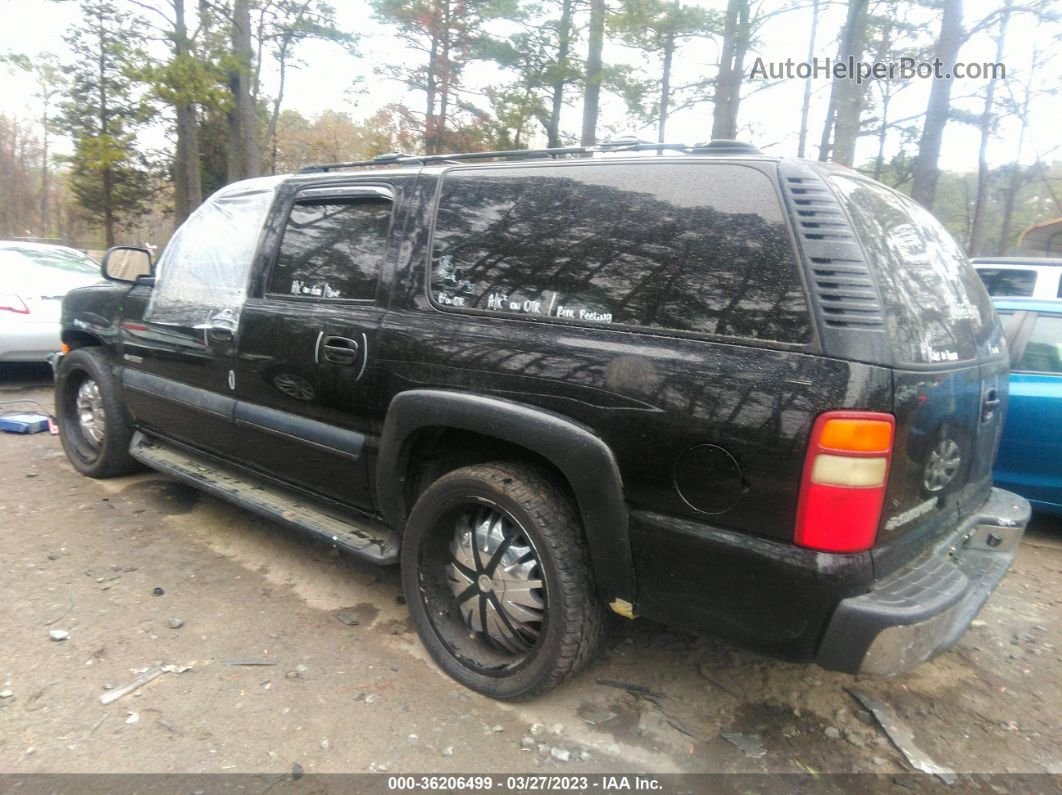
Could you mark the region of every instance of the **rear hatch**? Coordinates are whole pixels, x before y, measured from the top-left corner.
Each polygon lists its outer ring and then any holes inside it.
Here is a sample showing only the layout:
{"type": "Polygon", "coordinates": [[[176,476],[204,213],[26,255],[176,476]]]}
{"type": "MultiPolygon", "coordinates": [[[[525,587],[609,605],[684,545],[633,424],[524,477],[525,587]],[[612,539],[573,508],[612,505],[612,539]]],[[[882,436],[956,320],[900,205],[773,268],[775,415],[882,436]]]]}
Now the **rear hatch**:
{"type": "Polygon", "coordinates": [[[984,503],[991,490],[991,469],[1002,428],[1007,388],[1008,366],[1002,330],[983,285],[956,242],[928,212],[909,198],[857,176],[832,174],[829,179],[862,242],[868,268],[879,292],[894,379],[893,408],[896,419],[896,436],[881,525],[873,553],[876,576],[882,576],[912,560],[984,503]]]}

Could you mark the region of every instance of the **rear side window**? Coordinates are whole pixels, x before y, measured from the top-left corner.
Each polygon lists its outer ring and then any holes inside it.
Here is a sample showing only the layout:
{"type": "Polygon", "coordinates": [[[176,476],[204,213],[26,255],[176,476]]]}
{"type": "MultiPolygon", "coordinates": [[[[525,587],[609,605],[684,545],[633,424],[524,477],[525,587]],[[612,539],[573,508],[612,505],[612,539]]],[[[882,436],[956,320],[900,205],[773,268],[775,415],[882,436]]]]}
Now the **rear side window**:
{"type": "Polygon", "coordinates": [[[1036,318],[1032,331],[1021,358],[1015,369],[1019,371],[1062,374],[1062,316],[1041,315],[1036,318]]]}
{"type": "Polygon", "coordinates": [[[392,203],[383,199],[330,199],[296,202],[285,227],[277,261],[270,280],[269,292],[273,294],[321,299],[374,300],[381,266],[386,254],[392,203]]]}
{"type": "Polygon", "coordinates": [[[977,272],[990,295],[994,296],[1017,297],[1033,297],[1037,276],[1036,271],[978,267],[977,272]]]}
{"type": "Polygon", "coordinates": [[[810,337],[808,310],[785,223],[771,179],[753,168],[734,164],[651,163],[639,164],[586,163],[575,166],[463,170],[447,173],[443,181],[433,242],[431,295],[437,306],[596,325],[609,324],[799,343],[810,337]]]}
{"type": "Polygon", "coordinates": [[[832,187],[840,194],[865,251],[869,267],[881,291],[886,311],[886,320],[898,362],[926,364],[977,359],[979,349],[992,345],[998,330],[988,294],[962,250],[950,235],[931,214],[911,199],[872,181],[834,174],[830,179],[832,187]]]}

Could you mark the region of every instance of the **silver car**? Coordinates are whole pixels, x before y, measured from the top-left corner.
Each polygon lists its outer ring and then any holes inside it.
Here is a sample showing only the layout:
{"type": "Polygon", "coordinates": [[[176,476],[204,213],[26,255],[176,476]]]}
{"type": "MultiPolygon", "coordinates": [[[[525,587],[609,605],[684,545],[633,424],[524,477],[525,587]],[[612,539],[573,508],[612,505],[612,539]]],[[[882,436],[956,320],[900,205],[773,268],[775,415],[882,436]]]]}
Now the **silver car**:
{"type": "Polygon", "coordinates": [[[75,249],[62,246],[16,241],[0,241],[0,362],[44,362],[50,353],[60,348],[59,323],[62,297],[71,289],[92,284],[101,280],[99,263],[75,249]]]}

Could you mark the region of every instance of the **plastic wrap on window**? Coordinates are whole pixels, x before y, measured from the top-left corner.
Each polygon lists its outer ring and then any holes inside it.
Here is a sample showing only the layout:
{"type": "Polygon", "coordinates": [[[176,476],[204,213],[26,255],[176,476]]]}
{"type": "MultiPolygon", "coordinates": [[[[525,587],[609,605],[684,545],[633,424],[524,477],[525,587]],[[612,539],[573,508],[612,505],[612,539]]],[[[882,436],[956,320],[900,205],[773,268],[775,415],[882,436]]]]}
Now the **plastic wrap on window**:
{"type": "Polygon", "coordinates": [[[156,282],[146,316],[150,322],[187,327],[228,326],[235,330],[247,292],[253,261],[264,222],[282,178],[267,177],[239,182],[221,189],[200,206],[175,233],[158,262],[156,282]]]}

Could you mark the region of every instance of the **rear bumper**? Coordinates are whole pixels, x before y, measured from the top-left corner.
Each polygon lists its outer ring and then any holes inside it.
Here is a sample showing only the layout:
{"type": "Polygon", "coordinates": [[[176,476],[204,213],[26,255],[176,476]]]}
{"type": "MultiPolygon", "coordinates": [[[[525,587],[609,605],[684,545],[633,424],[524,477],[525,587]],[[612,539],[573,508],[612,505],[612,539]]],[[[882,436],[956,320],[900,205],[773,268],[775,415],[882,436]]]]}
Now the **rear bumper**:
{"type": "Polygon", "coordinates": [[[876,583],[869,593],[842,599],[830,619],[815,660],[823,668],[850,673],[889,675],[905,672],[951,647],[957,642],[1010,567],[1031,512],[1027,500],[1000,489],[993,489],[984,506],[927,556],[876,583]]]}

